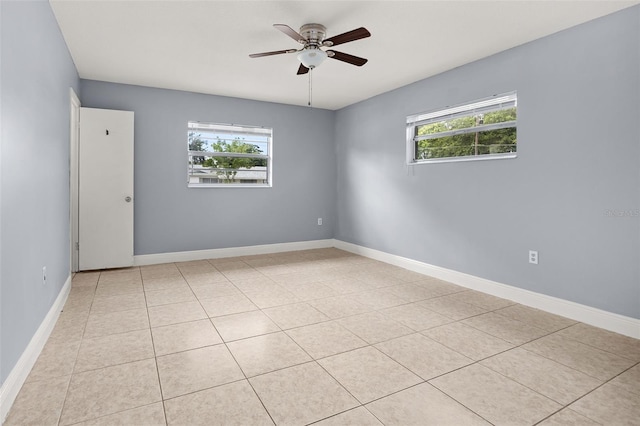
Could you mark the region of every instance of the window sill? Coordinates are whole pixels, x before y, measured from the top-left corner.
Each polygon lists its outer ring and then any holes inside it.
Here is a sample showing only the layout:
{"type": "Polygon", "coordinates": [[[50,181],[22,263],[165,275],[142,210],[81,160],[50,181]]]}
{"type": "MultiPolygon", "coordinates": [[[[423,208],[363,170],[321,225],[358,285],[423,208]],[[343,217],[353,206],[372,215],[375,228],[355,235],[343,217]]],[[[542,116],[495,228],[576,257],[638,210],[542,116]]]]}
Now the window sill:
{"type": "Polygon", "coordinates": [[[509,159],[517,158],[517,153],[510,153],[508,154],[480,155],[478,156],[456,157],[438,158],[423,160],[417,160],[406,163],[410,166],[425,164],[440,163],[462,162],[494,160],[509,159]]]}
{"type": "Polygon", "coordinates": [[[192,185],[188,184],[188,189],[209,188],[270,188],[273,186],[270,184],[204,184],[192,185]]]}

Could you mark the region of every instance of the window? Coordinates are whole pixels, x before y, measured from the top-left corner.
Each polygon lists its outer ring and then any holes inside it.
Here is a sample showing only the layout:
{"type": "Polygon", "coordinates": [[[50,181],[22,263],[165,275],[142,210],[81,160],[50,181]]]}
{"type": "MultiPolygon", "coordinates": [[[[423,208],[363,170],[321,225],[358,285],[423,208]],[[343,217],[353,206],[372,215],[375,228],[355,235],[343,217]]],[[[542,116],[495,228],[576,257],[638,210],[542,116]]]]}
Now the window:
{"type": "Polygon", "coordinates": [[[467,104],[407,117],[407,164],[435,162],[506,158],[515,158],[517,150],[516,130],[517,116],[517,98],[516,91],[467,104]]]}
{"type": "Polygon", "coordinates": [[[188,142],[188,187],[267,187],[271,186],[272,129],[259,127],[195,122],[188,122],[187,138],[188,142]]]}

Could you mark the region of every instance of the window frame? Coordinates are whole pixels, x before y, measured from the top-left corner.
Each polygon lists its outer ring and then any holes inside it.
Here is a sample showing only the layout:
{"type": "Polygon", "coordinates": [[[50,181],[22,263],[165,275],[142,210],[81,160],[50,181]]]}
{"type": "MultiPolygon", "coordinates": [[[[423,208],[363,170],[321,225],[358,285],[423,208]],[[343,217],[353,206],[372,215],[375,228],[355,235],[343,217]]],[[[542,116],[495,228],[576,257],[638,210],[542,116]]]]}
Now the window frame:
{"type": "Polygon", "coordinates": [[[515,128],[517,133],[517,118],[511,121],[464,128],[426,135],[417,136],[419,127],[448,119],[504,110],[515,107],[517,112],[517,90],[470,102],[407,116],[406,123],[406,164],[411,165],[452,162],[478,161],[500,159],[509,159],[517,157],[517,138],[516,142],[516,152],[457,156],[453,157],[442,157],[423,159],[416,159],[416,146],[419,141],[442,137],[472,133],[477,133],[480,128],[482,132],[506,128],[515,128]]]}
{"type": "MultiPolygon", "coordinates": [[[[189,189],[194,188],[269,188],[273,186],[272,174],[273,156],[273,128],[261,126],[220,123],[205,122],[190,120],[187,124],[187,186],[189,189]],[[266,167],[266,183],[241,183],[237,182],[225,183],[192,183],[191,178],[196,176],[193,172],[195,164],[192,160],[193,157],[204,157],[213,158],[215,157],[265,159],[267,164],[266,167]],[[261,143],[267,143],[266,154],[260,154],[240,153],[216,151],[193,151],[189,149],[189,134],[198,130],[212,134],[236,135],[249,137],[253,136],[266,137],[266,142],[249,140],[248,143],[256,142],[261,143]]],[[[215,176],[200,176],[204,179],[213,179],[215,176]]]]}

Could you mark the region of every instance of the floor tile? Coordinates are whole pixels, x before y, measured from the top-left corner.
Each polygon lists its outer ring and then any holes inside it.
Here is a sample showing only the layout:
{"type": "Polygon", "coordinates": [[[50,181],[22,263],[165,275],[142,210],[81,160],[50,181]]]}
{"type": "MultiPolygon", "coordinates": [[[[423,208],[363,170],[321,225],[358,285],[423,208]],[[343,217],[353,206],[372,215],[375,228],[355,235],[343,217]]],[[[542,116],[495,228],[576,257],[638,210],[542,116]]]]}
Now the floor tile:
{"type": "Polygon", "coordinates": [[[402,284],[405,282],[389,274],[384,272],[380,272],[373,270],[374,271],[361,273],[358,276],[358,280],[364,282],[371,289],[376,289],[402,284]]]}
{"type": "Polygon", "coordinates": [[[640,398],[635,394],[623,391],[614,385],[606,384],[569,406],[569,408],[591,419],[603,424],[616,425],[637,425],[640,418],[640,398]]]}
{"type": "Polygon", "coordinates": [[[182,274],[190,286],[199,286],[211,284],[228,282],[229,280],[225,275],[218,271],[211,271],[207,272],[193,273],[188,273],[182,274]]]}
{"type": "Polygon", "coordinates": [[[287,265],[281,265],[272,265],[258,266],[254,266],[256,270],[257,270],[264,275],[269,276],[275,276],[294,272],[292,268],[287,265]]]}
{"type": "Polygon", "coordinates": [[[316,323],[329,320],[330,319],[307,303],[297,303],[265,309],[263,313],[267,314],[281,329],[288,329],[316,323]]]}
{"type": "Polygon", "coordinates": [[[408,302],[415,302],[423,300],[432,298],[440,295],[438,292],[434,291],[427,286],[425,286],[415,283],[407,283],[389,287],[387,290],[392,293],[404,300],[408,302]]]}
{"type": "Polygon", "coordinates": [[[405,269],[398,267],[393,270],[388,272],[389,274],[403,281],[409,283],[423,280],[428,277],[423,274],[405,269]]]}
{"type": "Polygon", "coordinates": [[[124,311],[134,309],[141,309],[146,308],[144,293],[140,292],[130,293],[120,294],[104,297],[95,297],[91,307],[91,313],[104,313],[124,311]]]}
{"type": "Polygon", "coordinates": [[[145,292],[146,304],[150,307],[182,302],[191,302],[196,301],[196,297],[186,283],[182,286],[168,289],[151,291],[145,292]]]}
{"type": "Polygon", "coordinates": [[[457,285],[438,279],[431,277],[427,277],[412,283],[417,284],[429,289],[432,294],[436,297],[457,293],[468,290],[465,288],[457,285]]]}
{"type": "Polygon", "coordinates": [[[474,360],[480,360],[512,348],[515,345],[498,338],[461,323],[451,323],[421,332],[426,336],[474,360]]]}
{"type": "Polygon", "coordinates": [[[315,359],[322,358],[365,346],[367,343],[334,321],[330,321],[288,330],[287,334],[310,355],[315,359]]]}
{"type": "Polygon", "coordinates": [[[636,339],[581,323],[579,323],[558,332],[558,335],[576,340],[599,349],[614,353],[619,356],[638,362],[640,361],[640,340],[636,339]]]}
{"type": "Polygon", "coordinates": [[[62,411],[70,379],[70,376],[63,376],[24,384],[21,389],[16,398],[3,425],[4,426],[41,425],[57,425],[62,411]]]}
{"type": "Polygon", "coordinates": [[[421,382],[420,378],[378,350],[372,347],[366,347],[319,360],[320,365],[326,370],[353,395],[362,403],[366,403],[381,397],[406,388],[421,382]]]}
{"type": "Polygon", "coordinates": [[[81,286],[84,285],[97,285],[100,273],[99,271],[93,271],[91,272],[78,272],[73,275],[72,282],[72,286],[75,285],[81,286]]]}
{"type": "Polygon", "coordinates": [[[428,338],[421,334],[413,334],[393,339],[374,346],[388,356],[425,380],[427,380],[452,371],[474,362],[473,360],[462,355],[428,338]]]}
{"type": "Polygon", "coordinates": [[[75,274],[67,301],[46,344],[5,424],[103,425],[167,424],[378,424],[474,424],[486,421],[496,424],[625,424],[639,417],[637,403],[640,399],[640,341],[394,266],[332,248],[173,263],[75,274]]]}
{"type": "Polygon", "coordinates": [[[163,399],[167,399],[243,379],[245,378],[226,346],[221,344],[157,357],[158,371],[162,388],[163,399]]]}
{"type": "Polygon", "coordinates": [[[416,331],[421,331],[448,323],[453,322],[449,318],[429,310],[416,303],[412,303],[382,310],[379,312],[416,331]]]}
{"type": "Polygon", "coordinates": [[[610,383],[615,385],[627,392],[635,393],[636,395],[640,396],[640,363],[634,367],[624,372],[618,376],[613,379],[610,383]]]}
{"type": "Polygon", "coordinates": [[[385,424],[390,426],[395,425],[401,426],[408,425],[420,426],[425,425],[454,425],[458,426],[469,425],[491,425],[489,423],[462,405],[429,384],[423,383],[373,402],[366,405],[366,408],[385,424]]]}
{"type": "Polygon", "coordinates": [[[167,325],[198,320],[207,318],[207,314],[201,306],[199,302],[184,302],[182,303],[178,303],[166,305],[150,307],[148,309],[151,327],[159,327],[167,325]]]}
{"type": "Polygon", "coordinates": [[[286,290],[269,277],[259,276],[259,277],[249,278],[241,280],[234,280],[233,283],[239,290],[245,293],[250,292],[259,292],[282,291],[286,290]]]}
{"type": "Polygon", "coordinates": [[[300,303],[300,299],[293,294],[293,293],[278,285],[278,287],[266,290],[247,291],[245,294],[251,301],[261,309],[265,309],[285,305],[296,303],[300,303]]]}
{"type": "Polygon", "coordinates": [[[371,290],[370,286],[364,282],[359,280],[354,277],[347,277],[343,278],[337,278],[326,281],[322,281],[322,284],[332,288],[336,292],[341,295],[349,294],[371,290]]]}
{"type": "Polygon", "coordinates": [[[67,343],[81,340],[83,336],[89,315],[89,311],[77,312],[62,311],[49,337],[48,342],[52,342],[57,341],[67,343]]]}
{"type": "Polygon", "coordinates": [[[566,408],[554,414],[538,424],[540,426],[601,426],[600,424],[586,417],[579,414],[572,410],[566,408]]]}
{"type": "Polygon", "coordinates": [[[350,296],[352,299],[372,309],[376,310],[406,304],[408,301],[394,294],[389,289],[378,289],[356,293],[350,296]]]}
{"type": "Polygon", "coordinates": [[[145,292],[152,291],[166,290],[174,288],[178,288],[183,287],[186,283],[185,279],[181,276],[176,277],[163,277],[157,278],[147,279],[143,281],[144,290],[145,292]]]}
{"type": "Polygon", "coordinates": [[[569,404],[602,384],[602,381],[538,355],[520,348],[516,348],[481,361],[481,364],[563,405],[569,404]]]}
{"type": "Polygon", "coordinates": [[[515,302],[484,293],[472,290],[466,290],[449,296],[457,300],[474,305],[475,305],[487,310],[494,310],[506,307],[515,304],[515,302]]]}
{"type": "Polygon", "coordinates": [[[559,404],[487,368],[474,364],[432,380],[429,382],[439,389],[488,421],[494,424],[523,425],[530,425],[545,418],[562,407],[559,404]]]}
{"type": "Polygon", "coordinates": [[[218,332],[225,342],[229,342],[234,340],[266,334],[279,331],[280,329],[270,318],[260,311],[254,311],[226,316],[212,318],[212,321],[218,332]]]}
{"type": "Polygon", "coordinates": [[[305,284],[289,289],[296,297],[303,301],[307,301],[311,300],[324,298],[332,296],[335,296],[339,294],[336,290],[330,287],[319,282],[320,283],[315,283],[305,284]]]}
{"type": "Polygon", "coordinates": [[[161,397],[155,360],[150,359],[131,363],[118,365],[72,375],[60,423],[62,426],[107,415],[160,401],[161,397]]]}
{"type": "Polygon", "coordinates": [[[276,424],[281,425],[307,424],[356,407],[359,403],[342,386],[315,362],[311,362],[248,379],[276,424]]]}
{"type": "Polygon", "coordinates": [[[330,318],[334,319],[370,312],[372,309],[354,300],[348,296],[337,296],[314,300],[307,302],[312,306],[330,318]]]}
{"type": "Polygon", "coordinates": [[[165,401],[168,425],[182,425],[199,426],[218,425],[222,426],[269,425],[274,425],[268,414],[253,390],[246,380],[240,381],[193,393],[165,401]]]}
{"type": "Polygon", "coordinates": [[[548,334],[549,332],[519,321],[492,313],[487,313],[466,319],[461,322],[493,336],[501,339],[516,345],[520,345],[548,334]]]}
{"type": "Polygon", "coordinates": [[[487,312],[487,309],[482,308],[453,298],[454,295],[449,295],[426,300],[419,302],[420,305],[430,310],[450,318],[453,320],[460,320],[482,314],[487,312]]]}
{"type": "Polygon", "coordinates": [[[199,285],[192,284],[191,288],[193,292],[199,300],[203,300],[226,296],[238,295],[241,294],[240,290],[234,285],[230,282],[213,282],[215,283],[201,284],[197,284],[199,285]]]}
{"type": "Polygon", "coordinates": [[[601,380],[607,380],[612,378],[633,365],[633,361],[593,347],[562,336],[556,333],[526,344],[522,348],[555,361],[566,366],[570,367],[601,380]]]}
{"type": "Polygon", "coordinates": [[[275,282],[288,289],[302,284],[306,284],[315,282],[319,282],[320,280],[317,274],[310,273],[294,272],[295,273],[283,274],[271,277],[275,282]]]}
{"type": "Polygon", "coordinates": [[[90,339],[84,339],[81,344],[74,370],[75,373],[89,370],[93,370],[113,365],[121,364],[155,357],[150,330],[143,329],[124,333],[116,334],[90,339]]]}
{"type": "Polygon", "coordinates": [[[375,416],[370,413],[365,407],[358,407],[323,420],[314,424],[314,426],[342,426],[346,425],[359,426],[382,426],[383,424],[378,421],[375,416]]]}
{"type": "Polygon", "coordinates": [[[45,345],[42,351],[27,378],[27,382],[56,378],[56,377],[69,376],[72,374],[80,346],[80,341],[78,340],[68,342],[62,341],[49,340],[45,345]]]}
{"type": "Polygon", "coordinates": [[[576,321],[522,305],[516,304],[495,311],[495,313],[506,317],[520,321],[541,329],[549,331],[557,331],[572,325],[576,323],[576,321]]]}
{"type": "Polygon", "coordinates": [[[84,333],[84,339],[92,338],[138,330],[149,328],[149,322],[147,309],[136,309],[119,312],[114,312],[103,314],[91,314],[88,319],[84,333]]]}
{"type": "Polygon", "coordinates": [[[131,267],[129,268],[122,268],[116,269],[104,270],[100,272],[99,283],[106,282],[140,281],[141,277],[140,269],[137,267],[131,267]]]}
{"type": "Polygon", "coordinates": [[[236,341],[228,344],[229,349],[240,366],[246,376],[250,377],[299,364],[311,361],[311,357],[302,349],[288,336],[284,332],[279,332],[236,341]]]}
{"type": "Polygon", "coordinates": [[[106,297],[124,294],[139,293],[143,293],[143,288],[142,281],[132,281],[130,282],[100,283],[97,285],[95,293],[95,297],[106,297]]]}
{"type": "Polygon", "coordinates": [[[158,356],[219,344],[223,341],[213,326],[209,319],[201,320],[170,325],[151,329],[156,356],[158,356]]]}
{"type": "Polygon", "coordinates": [[[209,299],[201,300],[201,305],[205,310],[209,317],[213,317],[233,314],[251,311],[258,310],[258,307],[252,303],[249,299],[240,293],[234,295],[224,296],[209,299]]]}
{"type": "Polygon", "coordinates": [[[73,426],[131,426],[135,425],[154,426],[165,426],[166,424],[163,405],[160,401],[152,404],[120,412],[84,422],[78,423],[73,426]]]}
{"type": "Polygon", "coordinates": [[[370,344],[374,344],[397,337],[413,333],[413,330],[401,324],[378,312],[372,312],[348,317],[337,320],[339,324],[346,328],[370,344]]]}

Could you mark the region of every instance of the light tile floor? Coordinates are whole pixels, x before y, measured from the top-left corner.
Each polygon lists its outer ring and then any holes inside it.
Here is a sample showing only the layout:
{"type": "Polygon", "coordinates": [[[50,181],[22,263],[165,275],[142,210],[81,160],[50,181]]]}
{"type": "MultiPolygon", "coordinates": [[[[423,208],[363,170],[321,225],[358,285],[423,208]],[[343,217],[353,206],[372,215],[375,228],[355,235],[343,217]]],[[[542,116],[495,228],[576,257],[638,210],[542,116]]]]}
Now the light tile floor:
{"type": "Polygon", "coordinates": [[[640,341],[606,331],[336,249],[318,250],[188,262],[75,274],[69,298],[51,336],[9,413],[5,425],[159,425],[172,424],[197,425],[300,425],[314,423],[321,425],[488,425],[640,425],[640,341]]]}

